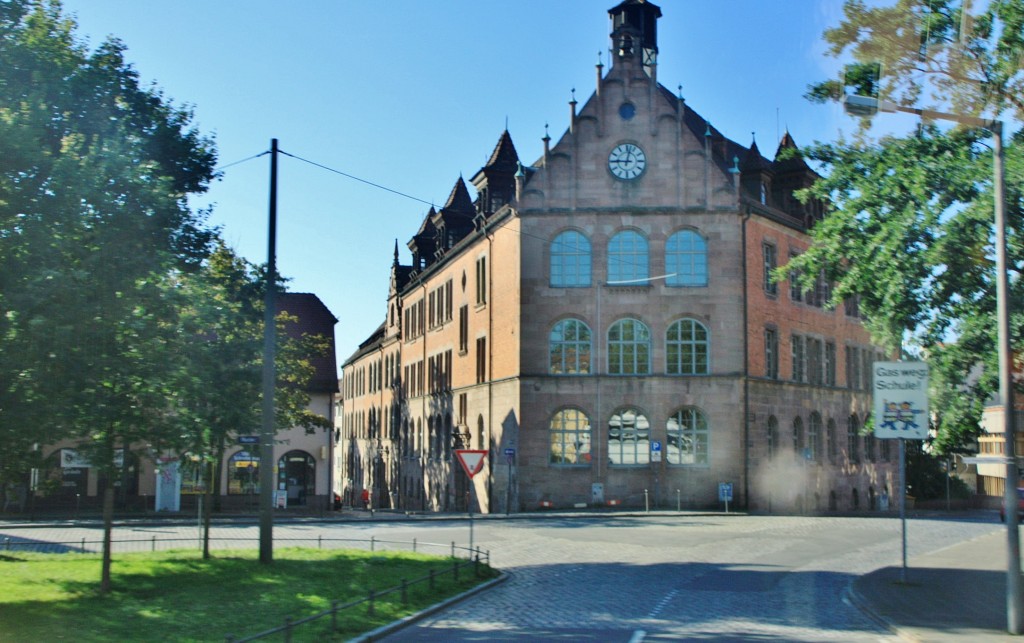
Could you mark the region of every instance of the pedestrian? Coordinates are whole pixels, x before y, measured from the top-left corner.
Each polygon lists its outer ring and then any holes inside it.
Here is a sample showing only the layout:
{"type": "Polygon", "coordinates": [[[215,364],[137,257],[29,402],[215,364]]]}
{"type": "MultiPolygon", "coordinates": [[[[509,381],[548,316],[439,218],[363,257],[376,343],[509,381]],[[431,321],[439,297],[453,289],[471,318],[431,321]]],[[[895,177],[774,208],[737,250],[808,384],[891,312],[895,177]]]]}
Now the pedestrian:
{"type": "Polygon", "coordinates": [[[361,493],[361,499],[365,510],[368,510],[370,506],[370,493],[368,488],[364,488],[361,493]]]}

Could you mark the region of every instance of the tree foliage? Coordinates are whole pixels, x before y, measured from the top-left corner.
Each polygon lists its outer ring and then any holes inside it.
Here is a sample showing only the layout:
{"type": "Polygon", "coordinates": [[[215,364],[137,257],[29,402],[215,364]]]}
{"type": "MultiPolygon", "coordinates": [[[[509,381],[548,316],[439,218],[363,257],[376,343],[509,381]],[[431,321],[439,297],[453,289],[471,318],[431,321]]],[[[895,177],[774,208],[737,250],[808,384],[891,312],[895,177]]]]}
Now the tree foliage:
{"type": "MultiPolygon", "coordinates": [[[[871,140],[863,133],[856,141],[817,145],[805,153],[824,168],[824,177],[802,195],[831,203],[831,211],[813,230],[814,246],[785,268],[811,276],[823,268],[835,283],[833,304],[856,296],[874,338],[891,349],[912,347],[931,362],[938,449],[943,452],[962,450],[977,434],[983,406],[998,389],[995,305],[993,158],[988,131],[955,125],[923,122],[913,134],[871,140]]],[[[868,6],[860,0],[847,0],[841,24],[824,32],[833,55],[853,60],[846,78],[812,85],[808,97],[813,100],[841,99],[845,92],[872,93],[899,104],[973,116],[1024,117],[1024,0],[992,0],[972,14],[970,3],[951,0],[898,0],[886,6],[868,6]]],[[[1011,276],[1012,342],[1019,352],[1024,336],[1024,289],[1020,277],[1024,262],[1022,219],[1024,212],[1024,139],[1018,131],[1005,144],[1008,263],[1011,276]]]]}

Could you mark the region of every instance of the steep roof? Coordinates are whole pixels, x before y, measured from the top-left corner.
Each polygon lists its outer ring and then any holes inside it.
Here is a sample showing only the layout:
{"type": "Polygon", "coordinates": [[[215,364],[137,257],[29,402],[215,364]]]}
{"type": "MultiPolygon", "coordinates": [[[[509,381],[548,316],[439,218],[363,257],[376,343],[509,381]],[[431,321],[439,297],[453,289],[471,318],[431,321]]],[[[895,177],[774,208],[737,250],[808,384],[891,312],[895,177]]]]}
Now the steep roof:
{"type": "Polygon", "coordinates": [[[774,164],[775,172],[799,172],[810,171],[809,167],[804,160],[795,141],[788,130],[787,130],[780,142],[775,155],[774,164]]]}
{"type": "Polygon", "coordinates": [[[324,354],[310,357],[310,362],[315,370],[308,387],[309,392],[337,392],[337,367],[335,355],[334,327],[338,320],[315,294],[307,293],[286,293],[278,294],[277,303],[277,310],[286,312],[296,318],[285,325],[284,331],[289,338],[300,339],[304,336],[322,336],[327,340],[328,346],[324,354]]]}

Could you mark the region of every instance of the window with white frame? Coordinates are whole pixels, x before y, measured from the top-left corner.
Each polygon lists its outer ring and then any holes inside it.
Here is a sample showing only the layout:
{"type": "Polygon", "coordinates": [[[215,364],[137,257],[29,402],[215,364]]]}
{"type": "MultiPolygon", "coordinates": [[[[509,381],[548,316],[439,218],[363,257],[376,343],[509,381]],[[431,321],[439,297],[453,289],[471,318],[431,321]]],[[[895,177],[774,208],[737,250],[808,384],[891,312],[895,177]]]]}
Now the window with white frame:
{"type": "Polygon", "coordinates": [[[637,232],[630,230],[625,230],[615,235],[609,242],[608,257],[608,279],[609,283],[620,282],[641,282],[649,277],[648,258],[648,244],[647,239],[637,232]]]}
{"type": "Polygon", "coordinates": [[[710,435],[709,426],[705,415],[699,408],[687,406],[679,409],[670,416],[666,425],[667,450],[666,459],[671,464],[696,465],[709,465],[710,449],[710,435]]]}
{"type": "Polygon", "coordinates": [[[646,464],[650,462],[650,437],[651,429],[647,416],[636,408],[624,408],[618,410],[610,417],[608,425],[608,454],[610,463],[616,465],[623,465],[646,464]]]}

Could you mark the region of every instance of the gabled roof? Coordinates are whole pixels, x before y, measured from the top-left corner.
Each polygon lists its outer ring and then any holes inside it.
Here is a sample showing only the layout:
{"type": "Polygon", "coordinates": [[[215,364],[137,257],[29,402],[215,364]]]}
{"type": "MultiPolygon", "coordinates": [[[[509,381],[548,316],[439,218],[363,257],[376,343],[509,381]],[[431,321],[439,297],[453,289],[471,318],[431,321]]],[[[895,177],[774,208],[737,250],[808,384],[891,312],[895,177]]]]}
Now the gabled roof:
{"type": "Polygon", "coordinates": [[[749,172],[770,172],[772,169],[772,162],[762,156],[754,140],[746,155],[742,160],[740,168],[744,173],[749,172]]]}
{"type": "Polygon", "coordinates": [[[515,173],[517,170],[519,159],[518,155],[508,130],[506,128],[503,132],[499,140],[485,166],[480,170],[482,171],[491,169],[503,172],[515,173]]]}
{"type": "Polygon", "coordinates": [[[457,224],[472,220],[476,213],[472,199],[469,194],[468,189],[461,175],[456,182],[444,206],[435,216],[435,221],[439,219],[447,224],[457,224]]]}
{"type": "Polygon", "coordinates": [[[794,140],[788,130],[787,130],[780,142],[775,155],[774,164],[775,172],[796,172],[811,171],[809,167],[804,160],[794,140]],[[785,156],[788,158],[779,158],[785,156]]]}

